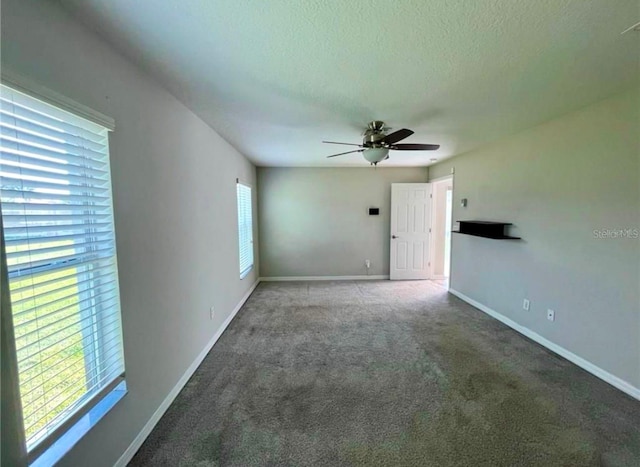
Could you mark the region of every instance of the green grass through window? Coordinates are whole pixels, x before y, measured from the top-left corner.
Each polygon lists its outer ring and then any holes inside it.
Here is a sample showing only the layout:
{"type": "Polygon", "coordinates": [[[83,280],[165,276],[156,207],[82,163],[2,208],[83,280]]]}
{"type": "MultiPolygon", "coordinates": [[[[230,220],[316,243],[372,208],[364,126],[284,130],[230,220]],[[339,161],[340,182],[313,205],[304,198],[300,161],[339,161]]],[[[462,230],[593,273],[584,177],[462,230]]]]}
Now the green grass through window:
{"type": "MultiPolygon", "coordinates": [[[[86,372],[80,319],[79,292],[75,270],[68,270],[39,275],[34,280],[30,277],[11,279],[10,284],[14,327],[16,331],[17,357],[19,361],[20,391],[25,420],[26,438],[30,438],[58,415],[75,403],[83,395],[86,388],[86,372]],[[40,295],[56,289],[62,289],[45,296],[40,295]],[[20,293],[16,289],[29,286],[20,293]],[[24,346],[30,346],[21,351],[24,346]]],[[[30,245],[31,249],[69,244],[70,248],[63,254],[71,254],[75,251],[72,242],[49,243],[45,245],[30,245]]],[[[30,259],[35,260],[47,259],[46,252],[30,259]]],[[[7,253],[20,251],[13,247],[7,247],[7,253]]],[[[9,269],[13,264],[8,260],[9,269]]]]}

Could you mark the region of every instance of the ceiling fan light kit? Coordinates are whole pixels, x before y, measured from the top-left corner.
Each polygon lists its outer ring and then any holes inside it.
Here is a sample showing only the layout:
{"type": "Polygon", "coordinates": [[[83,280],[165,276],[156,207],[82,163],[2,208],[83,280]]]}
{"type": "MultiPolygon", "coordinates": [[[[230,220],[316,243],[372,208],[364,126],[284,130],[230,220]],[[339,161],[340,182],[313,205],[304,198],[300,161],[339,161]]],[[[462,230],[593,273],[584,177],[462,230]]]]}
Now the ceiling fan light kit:
{"type": "Polygon", "coordinates": [[[384,160],[388,157],[389,149],[381,147],[379,148],[375,148],[365,149],[363,153],[364,158],[369,162],[375,164],[384,160]]]}
{"type": "Polygon", "coordinates": [[[386,126],[384,122],[375,120],[369,123],[363,134],[363,144],[346,143],[330,141],[323,141],[323,143],[356,146],[362,149],[353,150],[328,156],[329,158],[353,153],[363,153],[364,158],[372,165],[376,165],[380,162],[389,158],[389,150],[410,151],[438,150],[439,145],[431,144],[395,144],[415,133],[408,129],[401,129],[392,133],[386,134],[391,129],[386,126]]]}

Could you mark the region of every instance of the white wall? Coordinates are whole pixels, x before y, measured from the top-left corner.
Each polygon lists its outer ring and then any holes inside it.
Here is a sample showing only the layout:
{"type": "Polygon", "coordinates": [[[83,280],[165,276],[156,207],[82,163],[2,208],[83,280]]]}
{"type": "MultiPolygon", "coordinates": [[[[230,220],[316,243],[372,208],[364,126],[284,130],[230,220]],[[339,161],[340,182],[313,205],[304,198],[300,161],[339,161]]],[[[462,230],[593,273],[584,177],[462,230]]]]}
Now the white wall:
{"type": "Polygon", "coordinates": [[[261,277],[294,276],[343,276],[366,275],[365,259],[371,260],[370,275],[389,275],[389,250],[391,182],[426,182],[427,168],[403,168],[365,167],[360,168],[258,168],[259,229],[260,233],[261,277]],[[380,216],[368,216],[368,207],[380,207],[380,216]]]}
{"type": "Polygon", "coordinates": [[[239,280],[235,179],[239,177],[255,185],[255,168],[214,131],[135,66],[116,53],[98,37],[72,19],[53,2],[26,0],[2,0],[2,65],[115,119],[116,129],[110,138],[111,160],[127,380],[129,393],[71,452],[60,465],[79,466],[111,466],[118,459],[256,279],[257,268],[243,280],[239,280]],[[215,305],[216,315],[213,321],[208,318],[210,305],[215,305]]]}
{"type": "Polygon", "coordinates": [[[640,240],[636,238],[600,239],[593,234],[595,229],[640,229],[640,91],[632,90],[467,154],[447,160],[430,168],[430,177],[435,178],[448,174],[455,167],[453,220],[477,219],[514,222],[513,234],[523,237],[523,241],[499,241],[453,234],[451,287],[640,389],[640,240]],[[547,308],[556,310],[556,322],[546,321],[547,308]],[[530,312],[521,310],[524,297],[531,299],[530,312]],[[468,198],[468,208],[460,207],[460,198],[468,198]]]}

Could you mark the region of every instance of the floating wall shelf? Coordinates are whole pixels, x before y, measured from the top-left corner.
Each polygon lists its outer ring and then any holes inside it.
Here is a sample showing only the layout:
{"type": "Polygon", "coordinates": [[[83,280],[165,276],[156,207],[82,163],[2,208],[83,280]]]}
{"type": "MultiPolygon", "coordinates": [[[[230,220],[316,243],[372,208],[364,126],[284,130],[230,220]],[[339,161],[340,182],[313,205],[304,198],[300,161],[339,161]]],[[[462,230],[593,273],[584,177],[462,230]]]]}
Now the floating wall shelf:
{"type": "Polygon", "coordinates": [[[481,237],[499,240],[518,240],[522,238],[505,235],[505,227],[513,224],[509,223],[485,221],[472,220],[470,221],[458,221],[460,225],[460,229],[457,231],[452,231],[455,233],[481,237]]]}

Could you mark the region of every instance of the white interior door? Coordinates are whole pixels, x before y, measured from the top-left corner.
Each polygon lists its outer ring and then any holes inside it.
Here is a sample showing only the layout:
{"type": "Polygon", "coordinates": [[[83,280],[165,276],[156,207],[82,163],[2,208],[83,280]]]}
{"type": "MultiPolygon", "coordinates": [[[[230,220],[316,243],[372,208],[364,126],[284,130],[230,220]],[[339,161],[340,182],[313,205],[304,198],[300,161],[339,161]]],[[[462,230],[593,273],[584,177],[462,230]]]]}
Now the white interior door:
{"type": "Polygon", "coordinates": [[[431,183],[392,183],[391,217],[390,262],[390,280],[428,279],[429,273],[429,236],[431,217],[431,183]]]}

